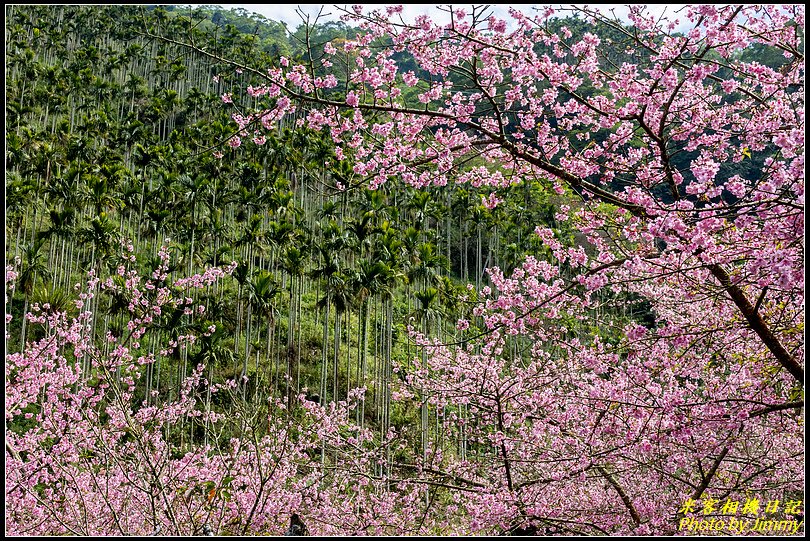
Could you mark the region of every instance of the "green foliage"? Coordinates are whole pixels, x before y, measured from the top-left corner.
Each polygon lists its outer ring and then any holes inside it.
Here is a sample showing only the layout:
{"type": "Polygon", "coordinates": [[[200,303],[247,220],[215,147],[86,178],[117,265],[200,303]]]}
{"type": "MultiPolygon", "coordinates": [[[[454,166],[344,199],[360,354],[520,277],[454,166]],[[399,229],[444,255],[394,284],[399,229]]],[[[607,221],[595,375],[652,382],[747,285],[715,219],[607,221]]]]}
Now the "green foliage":
{"type": "MultiPolygon", "coordinates": [[[[575,205],[575,194],[557,195],[541,182],[526,182],[496,193],[504,201],[491,210],[480,204],[494,190],[463,185],[417,190],[392,182],[375,191],[364,188],[351,159],[336,160],[329,139],[288,122],[260,147],[247,140],[234,150],[223,143],[237,131],[230,115],[242,109],[222,103],[222,93],[240,94],[247,85],[260,82],[195,50],[168,41],[149,38],[145,32],[188,41],[247,67],[263,69],[282,55],[320,56],[324,42],[350,39],[356,30],[338,22],[320,25],[308,36],[301,27],[289,36],[284,25],[238,9],[122,6],[15,6],[7,20],[6,226],[7,260],[20,274],[12,299],[9,352],[18,350],[27,333],[20,319],[25,306],[35,302],[71,312],[73,287],[91,270],[121,286],[134,268],[148,276],[158,267],[158,251],[167,238],[176,251],[169,264],[169,276],[157,284],[185,301],[185,292],[173,286],[174,279],[237,262],[233,275],[156,318],[158,326],[141,340],[141,350],[154,354],[168,338],[191,333],[199,338],[186,350],[178,349],[143,367],[138,384],[139,399],[159,401],[175,392],[178,383],[197,362],[209,367],[212,384],[234,377],[239,384],[232,394],[218,393],[205,407],[216,409],[242,401],[259,411],[262,398],[293,396],[305,387],[323,397],[345,397],[350,384],[370,387],[364,420],[381,427],[381,410],[390,409],[389,424],[404,429],[417,424],[417,403],[384,404],[386,377],[396,389],[398,377],[384,369],[402,365],[416,354],[406,329],[414,317],[417,327],[444,341],[455,340],[455,320],[468,316],[477,292],[467,290],[466,283],[488,285],[485,268],[498,266],[507,274],[529,254],[543,259],[549,254],[532,230],[542,223],[554,228],[562,242],[574,241],[569,227],[555,218],[561,204],[575,205]],[[132,245],[135,262],[121,258],[122,245],[132,245]]],[[[91,332],[100,346],[107,331],[122,337],[132,298],[112,291],[96,297],[91,332]]],[[[227,486],[195,488],[227,500],[227,486]]],[[[178,443],[197,438],[198,427],[176,434],[178,443]]],[[[572,332],[593,332],[570,321],[572,332]]],[[[397,58],[407,70],[410,59],[397,58]]]]}

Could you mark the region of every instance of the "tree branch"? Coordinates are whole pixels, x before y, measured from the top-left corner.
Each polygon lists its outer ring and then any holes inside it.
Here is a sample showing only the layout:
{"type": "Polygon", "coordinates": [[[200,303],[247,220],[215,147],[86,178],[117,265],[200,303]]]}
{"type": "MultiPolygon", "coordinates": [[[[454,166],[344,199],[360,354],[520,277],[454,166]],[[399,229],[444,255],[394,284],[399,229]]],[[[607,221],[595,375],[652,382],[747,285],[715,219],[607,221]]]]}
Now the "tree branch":
{"type": "Polygon", "coordinates": [[[791,356],[770,329],[757,310],[750,302],[740,287],[732,283],[731,278],[727,271],[720,264],[712,264],[707,267],[729,294],[746,319],[749,325],[756,333],[782,366],[800,383],[804,386],[804,369],[795,358],[791,356]]]}
{"type": "Polygon", "coordinates": [[[761,416],[773,412],[786,410],[793,409],[799,409],[804,407],[804,403],[803,400],[799,400],[780,404],[770,405],[763,408],[752,411],[749,415],[750,418],[761,416]]]}
{"type": "Polygon", "coordinates": [[[704,492],[708,487],[712,479],[716,473],[721,463],[729,451],[731,447],[725,447],[715,460],[710,469],[703,477],[702,481],[692,494],[691,499],[695,500],[699,500],[704,492]]]}
{"type": "Polygon", "coordinates": [[[633,504],[631,499],[623,489],[616,479],[601,466],[596,464],[595,469],[611,484],[618,494],[625,506],[628,510],[636,526],[639,526],[641,521],[638,513],[633,504]]]}

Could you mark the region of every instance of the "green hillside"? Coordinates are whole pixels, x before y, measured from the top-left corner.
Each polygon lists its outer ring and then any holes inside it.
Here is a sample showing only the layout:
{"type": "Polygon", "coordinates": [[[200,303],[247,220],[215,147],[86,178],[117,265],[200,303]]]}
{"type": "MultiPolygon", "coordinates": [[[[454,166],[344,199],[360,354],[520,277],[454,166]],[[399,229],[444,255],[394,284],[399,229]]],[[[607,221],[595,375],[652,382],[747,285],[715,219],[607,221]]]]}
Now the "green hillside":
{"type": "MultiPolygon", "coordinates": [[[[528,253],[542,257],[544,249],[532,229],[540,223],[562,228],[553,216],[560,197],[528,182],[496,194],[505,200],[492,210],[481,203],[492,191],[463,184],[449,189],[413,189],[392,183],[374,192],[363,187],[348,161],[337,161],[327,140],[297,127],[292,117],[260,147],[252,144],[233,149],[223,144],[236,130],[229,116],[239,109],[220,98],[227,92],[235,94],[251,83],[249,77],[185,47],[147,37],[145,29],[164,35],[192,31],[198,46],[257,69],[274,63],[279,52],[305,54],[295,35],[284,35],[279,24],[237,12],[116,6],[7,6],[7,104],[6,259],[21,275],[10,304],[9,352],[40,332],[21,317],[33,304],[70,307],[71,291],[92,269],[99,277],[117,273],[123,245],[132,244],[138,267],[148,275],[166,238],[170,240],[173,277],[190,276],[212,266],[238,265],[232,277],[193,300],[206,306],[204,314],[163,313],[158,336],[147,336],[141,343],[146,351],[165,339],[217,326],[217,332],[189,350],[149,366],[139,384],[149,401],[171,396],[179,382],[197,362],[207,363],[212,380],[238,379],[246,400],[263,402],[269,394],[288,398],[304,388],[330,401],[346,397],[347,389],[368,384],[374,406],[364,411],[369,423],[378,423],[389,404],[382,390],[393,383],[384,368],[418,354],[407,336],[408,325],[444,340],[453,340],[456,319],[467,316],[476,291],[488,283],[485,268],[496,266],[509,271],[528,253]]],[[[127,301],[103,294],[95,299],[94,336],[121,335],[127,301]]],[[[321,28],[324,40],[352,30],[334,22],[321,28]]],[[[392,421],[405,424],[406,411],[392,421]]]]}

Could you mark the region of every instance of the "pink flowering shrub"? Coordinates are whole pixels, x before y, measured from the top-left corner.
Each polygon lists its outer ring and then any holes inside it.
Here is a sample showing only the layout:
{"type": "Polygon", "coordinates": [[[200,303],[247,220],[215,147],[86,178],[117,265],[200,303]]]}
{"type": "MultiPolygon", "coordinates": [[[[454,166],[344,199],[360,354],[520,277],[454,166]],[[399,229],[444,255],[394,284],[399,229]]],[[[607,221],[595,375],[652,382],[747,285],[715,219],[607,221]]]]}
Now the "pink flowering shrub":
{"type": "MultiPolygon", "coordinates": [[[[192,277],[177,279],[167,286],[169,250],[160,250],[161,264],[148,279],[124,268],[124,281],[90,277],[77,302],[81,311],[76,317],[38,307],[26,317],[42,329],[42,337],[29,342],[22,352],[6,355],[5,420],[14,427],[6,433],[6,529],[10,535],[195,535],[209,530],[221,534],[282,534],[294,512],[304,517],[313,533],[335,534],[348,532],[391,533],[401,530],[418,515],[408,508],[420,505],[420,494],[405,482],[393,487],[370,475],[400,443],[394,436],[382,448],[369,431],[350,423],[350,412],[363,395],[362,391],[350,392],[349,401],[320,406],[299,396],[292,410],[276,399],[259,408],[240,402],[236,382],[215,383],[205,380],[206,366],[195,366],[172,399],[154,392],[144,400],[138,385],[145,369],[178,348],[192,348],[196,338],[190,334],[152,348],[157,353],[148,353],[146,345],[161,309],[188,304],[183,292],[203,288],[235,270],[213,268],[192,277]],[[131,300],[125,334],[121,338],[109,333],[101,345],[91,339],[92,299],[104,290],[123,293],[131,300]],[[206,407],[206,392],[226,394],[233,407],[220,413],[206,407]],[[189,430],[204,431],[206,444],[187,435],[189,430]]],[[[7,269],[6,284],[13,286],[14,270],[7,269]]]]}

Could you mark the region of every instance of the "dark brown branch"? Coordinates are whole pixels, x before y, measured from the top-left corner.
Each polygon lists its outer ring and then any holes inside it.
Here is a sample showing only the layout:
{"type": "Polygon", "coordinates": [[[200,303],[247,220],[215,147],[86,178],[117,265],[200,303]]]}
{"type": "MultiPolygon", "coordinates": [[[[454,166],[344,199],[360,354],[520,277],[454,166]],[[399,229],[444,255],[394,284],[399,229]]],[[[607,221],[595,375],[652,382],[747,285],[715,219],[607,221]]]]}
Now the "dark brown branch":
{"type": "Polygon", "coordinates": [[[482,488],[486,488],[486,485],[478,482],[461,477],[451,473],[427,467],[404,463],[395,463],[394,466],[398,468],[421,471],[445,477],[458,484],[465,484],[473,487],[482,488]]]}
{"type": "Polygon", "coordinates": [[[715,460],[710,469],[703,477],[703,479],[699,486],[696,488],[691,497],[692,500],[699,500],[704,492],[708,487],[722,462],[730,449],[728,446],[723,449],[715,460]]]}
{"type": "MultiPolygon", "coordinates": [[[[512,491],[514,487],[511,472],[511,466],[506,447],[503,439],[500,444],[500,449],[504,466],[508,489],[512,491]]],[[[502,409],[500,392],[498,389],[496,398],[498,431],[499,431],[503,437],[505,434],[503,419],[503,413],[502,409]]]]}
{"type": "Polygon", "coordinates": [[[640,517],[631,500],[621,486],[610,473],[605,470],[602,466],[596,465],[595,468],[614,488],[627,509],[636,526],[640,525],[640,517]]]}
{"type": "Polygon", "coordinates": [[[781,404],[770,405],[763,408],[752,411],[749,415],[751,418],[760,416],[765,415],[772,412],[781,411],[792,409],[799,409],[804,407],[804,403],[802,399],[797,401],[789,402],[781,404]]]}
{"type": "Polygon", "coordinates": [[[799,382],[804,386],[804,369],[795,358],[791,356],[770,329],[757,310],[750,302],[741,288],[733,283],[727,271],[718,263],[707,266],[711,272],[729,294],[736,305],[742,313],[749,325],[756,333],[782,366],[799,382]]]}
{"type": "Polygon", "coordinates": [[[6,438],[5,443],[5,447],[7,452],[16,460],[22,462],[22,459],[18,451],[12,446],[10,442],[6,438]]]}
{"type": "MultiPolygon", "coordinates": [[[[674,179],[673,169],[668,151],[666,146],[666,142],[661,132],[657,134],[643,121],[643,116],[640,114],[636,117],[641,127],[653,141],[657,146],[661,155],[661,162],[663,166],[666,180],[674,199],[677,201],[681,199],[677,186],[674,179]]],[[[664,115],[668,112],[665,109],[664,115]]],[[[673,91],[673,98],[675,94],[673,91]]],[[[663,116],[662,121],[663,124],[663,116]]]]}
{"type": "Polygon", "coordinates": [[[547,484],[564,481],[572,478],[592,468],[594,466],[592,463],[582,468],[578,469],[569,473],[564,478],[542,478],[525,481],[517,485],[517,489],[519,492],[523,488],[539,484],[547,484]]]}
{"type": "Polygon", "coordinates": [[[759,309],[764,299],[768,289],[768,286],[765,286],[759,296],[755,304],[753,309],[755,313],[758,312],[759,309]]]}

